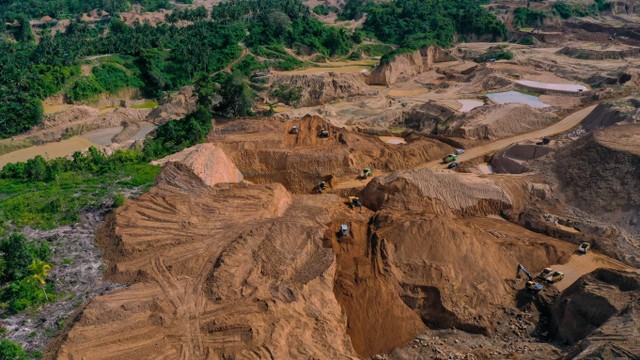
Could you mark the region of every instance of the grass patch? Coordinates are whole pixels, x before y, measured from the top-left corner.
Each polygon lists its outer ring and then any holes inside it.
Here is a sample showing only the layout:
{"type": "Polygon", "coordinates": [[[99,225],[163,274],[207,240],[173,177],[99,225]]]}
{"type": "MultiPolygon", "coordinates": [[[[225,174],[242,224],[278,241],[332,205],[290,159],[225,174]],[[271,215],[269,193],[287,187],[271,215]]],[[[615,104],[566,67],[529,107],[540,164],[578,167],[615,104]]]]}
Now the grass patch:
{"type": "Polygon", "coordinates": [[[30,140],[18,140],[4,139],[0,141],[0,155],[3,155],[21,149],[30,147],[34,145],[30,140]]]}
{"type": "Polygon", "coordinates": [[[130,108],[137,109],[152,109],[158,106],[159,104],[155,101],[150,101],[142,104],[130,106],[130,108]]]}

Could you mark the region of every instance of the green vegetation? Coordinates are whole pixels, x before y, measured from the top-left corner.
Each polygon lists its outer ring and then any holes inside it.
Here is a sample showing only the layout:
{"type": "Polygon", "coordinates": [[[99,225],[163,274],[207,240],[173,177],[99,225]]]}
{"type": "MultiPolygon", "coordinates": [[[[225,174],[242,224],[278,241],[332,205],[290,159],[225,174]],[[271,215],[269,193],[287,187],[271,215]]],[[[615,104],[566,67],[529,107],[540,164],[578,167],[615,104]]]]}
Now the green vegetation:
{"type": "Polygon", "coordinates": [[[136,105],[131,106],[131,108],[136,109],[151,109],[156,108],[159,104],[155,101],[151,101],[142,104],[136,105]]]}
{"type": "Polygon", "coordinates": [[[522,7],[517,7],[514,11],[513,25],[520,27],[535,27],[541,25],[547,16],[544,12],[532,10],[522,7]]]}
{"type": "Polygon", "coordinates": [[[578,17],[593,16],[597,16],[599,12],[608,10],[611,8],[611,4],[605,0],[595,0],[593,4],[588,5],[582,4],[576,4],[568,3],[563,1],[555,2],[552,6],[552,11],[559,16],[564,19],[568,19],[575,16],[578,17]]]}
{"type": "Polygon", "coordinates": [[[364,30],[374,35],[379,39],[388,43],[398,44],[402,48],[415,49],[428,44],[437,44],[443,46],[449,46],[453,43],[457,36],[462,39],[467,35],[489,36],[495,40],[506,37],[507,31],[503,23],[473,0],[398,0],[390,2],[370,3],[365,7],[368,15],[364,25],[364,30]]]}
{"type": "Polygon", "coordinates": [[[212,118],[210,112],[203,106],[199,106],[195,112],[188,115],[183,119],[179,121],[173,120],[159,126],[156,130],[156,134],[154,138],[146,140],[144,146],[144,153],[147,158],[152,159],[159,158],[182,150],[188,147],[204,142],[212,127],[212,118]]]}
{"type": "Polygon", "coordinates": [[[27,360],[27,355],[20,345],[17,344],[3,338],[0,342],[0,360],[27,360]]]}
{"type": "Polygon", "coordinates": [[[534,45],[534,40],[533,36],[524,36],[517,41],[518,44],[525,45],[534,45]]]}
{"type": "Polygon", "coordinates": [[[76,151],[71,160],[62,158],[47,161],[40,156],[23,163],[6,164],[0,173],[0,232],[26,226],[45,229],[50,229],[60,225],[78,222],[80,210],[90,206],[100,207],[105,198],[111,198],[114,193],[129,189],[149,188],[160,168],[146,164],[142,152],[131,150],[121,150],[108,157],[94,148],[85,154],[76,151]]]}
{"type": "Polygon", "coordinates": [[[340,20],[360,20],[364,15],[367,10],[368,6],[371,2],[368,0],[348,0],[343,8],[342,12],[339,17],[340,20]]]}
{"type": "Polygon", "coordinates": [[[338,13],[339,9],[333,6],[327,6],[323,4],[319,5],[318,5],[313,8],[313,12],[316,14],[323,16],[329,15],[331,13],[338,13]]]}
{"type": "Polygon", "coordinates": [[[514,54],[507,50],[506,51],[506,46],[502,45],[503,46],[496,46],[489,48],[486,52],[479,56],[474,59],[474,61],[479,62],[483,62],[492,61],[493,59],[498,60],[511,60],[514,54]]]}
{"type": "Polygon", "coordinates": [[[363,44],[358,46],[358,50],[361,51],[368,56],[374,56],[372,57],[382,56],[389,53],[393,52],[394,49],[393,46],[386,44],[363,44]]]}
{"type": "Polygon", "coordinates": [[[52,253],[47,244],[35,241],[28,241],[22,234],[14,233],[0,240],[0,307],[11,313],[17,313],[29,307],[38,305],[54,299],[46,294],[47,289],[51,295],[54,284],[47,282],[48,272],[52,267],[47,263],[52,253]]]}
{"type": "Polygon", "coordinates": [[[271,90],[270,95],[279,101],[291,106],[297,107],[301,99],[301,94],[300,89],[283,84],[278,84],[275,88],[271,90]]]}
{"type": "Polygon", "coordinates": [[[193,22],[203,20],[208,18],[209,14],[206,8],[202,6],[192,9],[187,8],[183,9],[177,9],[170,13],[165,15],[165,19],[170,23],[176,23],[181,20],[193,22]]]}

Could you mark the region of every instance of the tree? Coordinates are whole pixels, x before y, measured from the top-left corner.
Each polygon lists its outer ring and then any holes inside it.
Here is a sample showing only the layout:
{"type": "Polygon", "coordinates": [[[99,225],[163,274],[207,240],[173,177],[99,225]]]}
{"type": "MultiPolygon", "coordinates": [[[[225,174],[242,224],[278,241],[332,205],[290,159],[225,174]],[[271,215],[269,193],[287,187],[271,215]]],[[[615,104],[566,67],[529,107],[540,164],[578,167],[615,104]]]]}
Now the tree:
{"type": "Polygon", "coordinates": [[[21,346],[3,338],[0,342],[0,360],[26,360],[27,356],[26,352],[21,348],[21,346]]]}
{"type": "Polygon", "coordinates": [[[239,117],[252,115],[252,110],[255,95],[247,83],[245,78],[239,74],[234,73],[225,77],[221,84],[220,94],[222,99],[215,109],[222,114],[229,117],[239,117]]]}
{"type": "Polygon", "coordinates": [[[46,300],[49,301],[45,288],[46,282],[48,276],[48,272],[51,270],[51,266],[43,261],[38,259],[34,259],[28,269],[31,273],[31,279],[41,286],[46,300]]]}
{"type": "Polygon", "coordinates": [[[5,282],[22,279],[28,275],[28,267],[32,259],[27,246],[27,239],[22,234],[14,233],[0,241],[0,251],[5,263],[5,270],[2,280],[5,282]]]}

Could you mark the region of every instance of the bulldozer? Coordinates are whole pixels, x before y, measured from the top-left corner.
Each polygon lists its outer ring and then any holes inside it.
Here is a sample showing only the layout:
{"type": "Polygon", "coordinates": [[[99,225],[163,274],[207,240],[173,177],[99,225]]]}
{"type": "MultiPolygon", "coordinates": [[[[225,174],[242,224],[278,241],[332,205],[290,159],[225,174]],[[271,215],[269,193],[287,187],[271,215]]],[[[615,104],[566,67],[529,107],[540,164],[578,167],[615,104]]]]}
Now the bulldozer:
{"type": "Polygon", "coordinates": [[[544,289],[544,286],[535,281],[533,281],[533,277],[531,274],[522,264],[518,264],[516,276],[516,278],[519,274],[519,272],[523,272],[529,280],[526,283],[525,288],[530,292],[535,294],[544,289]]]}
{"type": "Polygon", "coordinates": [[[366,179],[371,176],[372,172],[370,168],[364,168],[359,175],[359,178],[362,179],[366,179]]]}

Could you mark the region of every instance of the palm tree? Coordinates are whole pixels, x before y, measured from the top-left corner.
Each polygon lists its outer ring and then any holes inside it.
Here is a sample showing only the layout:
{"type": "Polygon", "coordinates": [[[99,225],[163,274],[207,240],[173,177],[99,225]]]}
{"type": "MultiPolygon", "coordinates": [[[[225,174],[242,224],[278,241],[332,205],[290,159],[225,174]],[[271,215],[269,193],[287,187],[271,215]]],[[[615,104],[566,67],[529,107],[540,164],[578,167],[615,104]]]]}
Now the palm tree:
{"type": "Polygon", "coordinates": [[[38,259],[34,259],[31,264],[28,268],[32,274],[31,279],[39,283],[42,288],[46,301],[49,301],[45,288],[46,282],[47,276],[48,278],[48,273],[51,269],[51,265],[50,265],[43,261],[38,259]]]}

